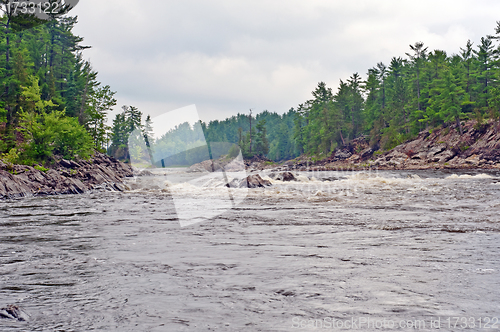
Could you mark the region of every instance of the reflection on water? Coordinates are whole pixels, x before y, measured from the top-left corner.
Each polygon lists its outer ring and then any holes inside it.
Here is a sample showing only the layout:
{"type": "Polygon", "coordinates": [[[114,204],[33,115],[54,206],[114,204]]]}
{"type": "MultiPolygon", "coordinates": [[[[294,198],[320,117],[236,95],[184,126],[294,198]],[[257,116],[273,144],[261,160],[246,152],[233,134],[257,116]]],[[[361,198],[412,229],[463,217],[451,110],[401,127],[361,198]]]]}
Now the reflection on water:
{"type": "Polygon", "coordinates": [[[10,303],[20,304],[31,316],[28,323],[0,320],[0,331],[207,331],[288,331],[293,330],[294,319],[309,319],[367,317],[374,319],[410,319],[436,317],[499,317],[500,273],[500,178],[496,172],[361,172],[301,173],[300,181],[288,183],[273,181],[273,187],[233,193],[244,200],[234,208],[209,207],[220,215],[211,220],[185,228],[180,227],[171,193],[184,197],[189,210],[200,213],[221,194],[222,183],[210,181],[193,185],[182,183],[189,175],[177,170],[136,180],[136,189],[128,193],[99,192],[82,195],[0,201],[0,307],[10,303]]]}

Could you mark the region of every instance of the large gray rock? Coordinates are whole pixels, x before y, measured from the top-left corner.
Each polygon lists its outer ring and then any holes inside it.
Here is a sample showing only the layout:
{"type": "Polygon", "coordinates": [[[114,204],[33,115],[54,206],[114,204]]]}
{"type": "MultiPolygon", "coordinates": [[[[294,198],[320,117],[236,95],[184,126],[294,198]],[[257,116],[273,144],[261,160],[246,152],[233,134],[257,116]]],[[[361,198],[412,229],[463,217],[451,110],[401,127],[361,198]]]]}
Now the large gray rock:
{"type": "Polygon", "coordinates": [[[281,173],[277,175],[276,175],[275,179],[281,181],[287,182],[288,181],[295,181],[297,180],[293,174],[294,173],[292,173],[288,171],[281,173]]]}
{"type": "Polygon", "coordinates": [[[61,159],[58,164],[66,168],[70,168],[73,169],[81,167],[79,164],[74,161],[70,160],[61,159]]]}
{"type": "Polygon", "coordinates": [[[367,148],[363,150],[359,153],[359,155],[362,159],[366,159],[370,157],[370,155],[371,157],[374,151],[372,148],[367,148]]]}
{"type": "Polygon", "coordinates": [[[445,150],[445,151],[435,156],[439,158],[439,162],[442,163],[447,162],[457,155],[451,150],[445,150]]]}
{"type": "Polygon", "coordinates": [[[272,185],[270,181],[262,179],[259,174],[253,174],[255,175],[250,175],[241,181],[239,185],[240,189],[245,187],[250,188],[256,188],[270,186],[272,185]]]}
{"type": "Polygon", "coordinates": [[[429,149],[429,151],[427,153],[427,157],[430,158],[435,155],[439,154],[445,150],[447,146],[445,145],[447,144],[439,144],[429,149]]]}
{"type": "Polygon", "coordinates": [[[348,151],[338,151],[335,153],[334,160],[343,160],[348,158],[352,156],[352,153],[348,151]]]}
{"type": "Polygon", "coordinates": [[[8,198],[25,197],[31,195],[35,189],[36,185],[25,180],[6,171],[0,170],[0,198],[8,198]]]}

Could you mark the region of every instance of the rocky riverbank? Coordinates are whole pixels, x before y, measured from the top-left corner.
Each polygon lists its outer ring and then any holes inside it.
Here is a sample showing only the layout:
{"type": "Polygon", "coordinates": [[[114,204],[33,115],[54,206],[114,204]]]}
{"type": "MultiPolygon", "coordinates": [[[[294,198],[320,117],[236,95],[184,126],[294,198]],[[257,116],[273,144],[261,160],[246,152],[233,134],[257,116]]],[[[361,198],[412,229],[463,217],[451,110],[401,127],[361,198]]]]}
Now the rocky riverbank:
{"type": "Polygon", "coordinates": [[[302,156],[278,165],[271,165],[264,163],[253,163],[247,169],[251,171],[269,169],[276,171],[296,170],[305,171],[372,169],[388,170],[461,169],[500,169],[500,123],[496,121],[480,124],[472,120],[462,124],[462,136],[455,125],[422,131],[417,138],[403,143],[388,151],[376,151],[370,147],[367,138],[361,137],[352,141],[347,145],[337,149],[327,158],[320,160],[310,157],[302,156]]]}
{"type": "Polygon", "coordinates": [[[94,156],[89,161],[83,160],[73,161],[61,159],[56,162],[50,169],[46,170],[42,168],[35,169],[34,167],[22,165],[10,165],[0,161],[0,198],[11,198],[31,196],[57,195],[64,194],[78,194],[99,188],[120,191],[127,189],[123,182],[124,178],[133,176],[133,171],[130,166],[104,154],[96,152],[94,156]]]}

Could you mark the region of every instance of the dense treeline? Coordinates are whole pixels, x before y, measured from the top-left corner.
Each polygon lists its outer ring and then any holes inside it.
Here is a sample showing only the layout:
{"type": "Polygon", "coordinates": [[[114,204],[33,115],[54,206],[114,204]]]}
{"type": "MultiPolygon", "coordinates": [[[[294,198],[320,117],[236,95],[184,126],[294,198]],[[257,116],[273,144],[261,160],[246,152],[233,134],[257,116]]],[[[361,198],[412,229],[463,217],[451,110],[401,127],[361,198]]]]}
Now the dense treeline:
{"type": "MultiPolygon", "coordinates": [[[[453,124],[461,134],[463,120],[476,119],[479,126],[489,119],[498,119],[500,115],[500,45],[500,22],[496,24],[495,35],[483,37],[476,46],[469,39],[456,55],[440,50],[429,51],[422,42],[414,43],[404,57],[393,57],[388,65],[381,62],[369,69],[365,81],[356,72],[345,81],[341,79],[338,89],[335,93],[321,81],[312,93],[312,99],[306,101],[282,116],[273,113],[265,112],[257,115],[256,120],[265,119],[270,147],[266,156],[274,160],[282,160],[292,158],[303,153],[326,156],[339,146],[345,145],[351,140],[362,135],[367,136],[373,149],[389,149],[413,137],[422,130],[453,124]]],[[[244,151],[248,149],[248,140],[241,140],[241,131],[249,135],[249,116],[240,115],[222,121],[211,121],[206,128],[207,138],[211,141],[221,141],[238,142],[244,151]]]]}
{"type": "Polygon", "coordinates": [[[494,36],[483,37],[475,47],[469,39],[458,54],[448,54],[441,50],[429,51],[421,41],[410,46],[410,52],[406,53],[406,58],[393,57],[388,66],[383,63],[379,63],[368,71],[366,80],[362,81],[357,72],[345,81],[341,80],[338,90],[335,94],[321,81],[313,92],[313,99],[307,101],[299,106],[295,130],[295,138],[300,150],[310,154],[327,154],[335,148],[360,135],[368,135],[373,148],[389,149],[411,138],[424,129],[431,129],[437,126],[454,124],[459,132],[462,133],[462,120],[477,119],[479,127],[487,118],[498,119],[500,107],[500,88],[498,79],[500,75],[500,48],[497,42],[500,38],[500,22],[497,22],[494,36]]]}
{"type": "Polygon", "coordinates": [[[21,18],[10,15],[8,10],[9,2],[1,1],[0,8],[3,12],[0,22],[0,153],[4,153],[4,158],[12,162],[32,164],[49,160],[54,153],[66,158],[87,157],[96,149],[104,149],[107,139],[106,114],[116,103],[113,90],[97,81],[97,72],[93,70],[91,64],[83,59],[82,51],[90,47],[82,45],[83,38],[73,34],[72,30],[77,22],[77,17],[66,16],[54,18],[43,25],[34,18],[21,18]]]}

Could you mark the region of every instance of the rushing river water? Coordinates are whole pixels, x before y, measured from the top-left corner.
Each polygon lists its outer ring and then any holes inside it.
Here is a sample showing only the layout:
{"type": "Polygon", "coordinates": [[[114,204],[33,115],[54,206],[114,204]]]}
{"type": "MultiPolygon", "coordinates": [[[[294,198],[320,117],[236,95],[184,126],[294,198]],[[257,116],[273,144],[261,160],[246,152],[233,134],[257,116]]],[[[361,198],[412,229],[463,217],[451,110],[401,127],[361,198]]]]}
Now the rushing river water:
{"type": "Polygon", "coordinates": [[[439,320],[441,331],[471,331],[500,329],[500,173],[481,171],[474,172],[406,171],[302,173],[298,182],[284,183],[275,180],[272,187],[255,189],[232,189],[230,207],[221,203],[221,192],[229,190],[214,180],[199,187],[183,184],[179,179],[190,176],[172,170],[166,182],[163,175],[141,179],[146,185],[136,184],[131,192],[96,192],[88,194],[0,201],[0,306],[17,303],[31,316],[28,322],[0,320],[0,331],[313,331],[327,329],[340,330],[437,330],[429,325],[439,320]],[[209,219],[187,227],[180,226],[177,214],[200,216],[206,212],[209,219]]]}

